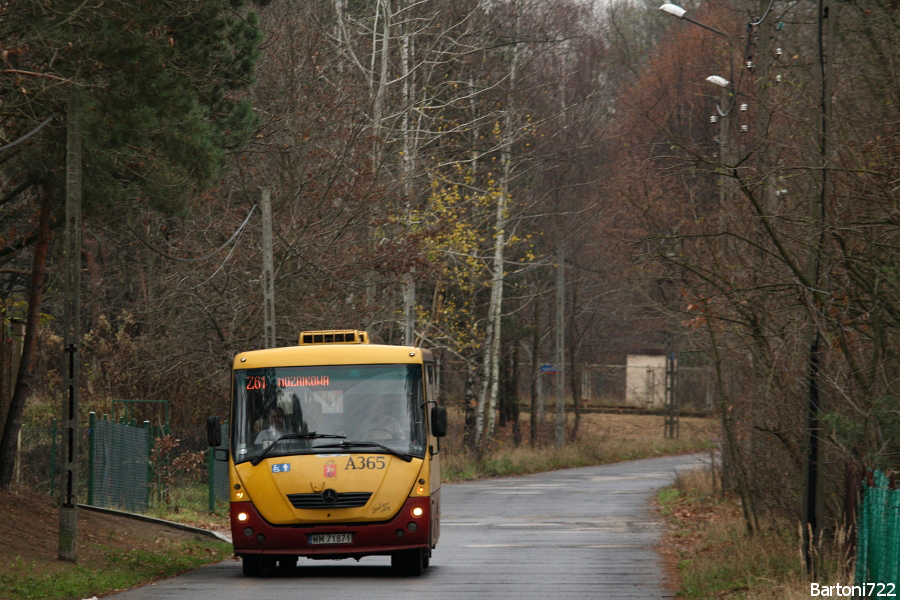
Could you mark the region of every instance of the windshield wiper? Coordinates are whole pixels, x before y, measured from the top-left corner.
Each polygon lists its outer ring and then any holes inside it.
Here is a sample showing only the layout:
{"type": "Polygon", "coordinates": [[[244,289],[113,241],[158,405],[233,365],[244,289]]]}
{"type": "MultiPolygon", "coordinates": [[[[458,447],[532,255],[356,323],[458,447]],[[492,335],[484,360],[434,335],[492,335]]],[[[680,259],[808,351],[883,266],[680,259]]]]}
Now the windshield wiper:
{"type": "Polygon", "coordinates": [[[275,440],[261,453],[250,461],[253,466],[257,466],[275,447],[279,443],[284,440],[301,440],[322,439],[326,438],[331,439],[345,439],[347,436],[331,434],[320,434],[314,431],[305,433],[290,433],[282,435],[275,440]]]}
{"type": "Polygon", "coordinates": [[[382,450],[407,462],[411,462],[413,455],[396,450],[384,445],[375,442],[363,441],[353,441],[345,439],[336,444],[331,444],[316,446],[316,448],[340,448],[363,447],[374,447],[382,450]]]}

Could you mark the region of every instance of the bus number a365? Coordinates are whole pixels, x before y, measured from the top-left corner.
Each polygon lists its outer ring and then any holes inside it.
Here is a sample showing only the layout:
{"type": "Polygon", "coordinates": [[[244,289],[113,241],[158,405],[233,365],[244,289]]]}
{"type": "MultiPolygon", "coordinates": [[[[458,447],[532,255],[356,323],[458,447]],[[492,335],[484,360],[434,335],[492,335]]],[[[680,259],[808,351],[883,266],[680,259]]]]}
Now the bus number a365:
{"type": "Polygon", "coordinates": [[[386,465],[384,456],[350,456],[344,470],[354,470],[375,469],[379,470],[384,469],[386,465]]]}

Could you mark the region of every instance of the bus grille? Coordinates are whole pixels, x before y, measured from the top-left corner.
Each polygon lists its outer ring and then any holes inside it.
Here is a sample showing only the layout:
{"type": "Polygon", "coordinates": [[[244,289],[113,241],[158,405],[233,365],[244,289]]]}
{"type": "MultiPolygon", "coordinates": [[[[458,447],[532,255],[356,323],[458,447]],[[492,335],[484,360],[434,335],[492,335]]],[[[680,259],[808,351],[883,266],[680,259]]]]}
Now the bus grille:
{"type": "Polygon", "coordinates": [[[368,501],[371,496],[371,492],[350,492],[337,494],[335,498],[327,498],[323,493],[301,494],[291,494],[287,495],[288,499],[295,508],[302,509],[343,508],[356,508],[364,506],[368,501]]]}

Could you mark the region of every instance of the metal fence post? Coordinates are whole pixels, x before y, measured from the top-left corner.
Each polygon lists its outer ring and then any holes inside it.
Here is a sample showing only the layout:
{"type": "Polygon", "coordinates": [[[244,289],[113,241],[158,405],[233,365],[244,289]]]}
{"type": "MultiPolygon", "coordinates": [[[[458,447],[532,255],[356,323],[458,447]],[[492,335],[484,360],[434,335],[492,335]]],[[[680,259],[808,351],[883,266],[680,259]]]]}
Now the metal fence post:
{"type": "Polygon", "coordinates": [[[214,446],[210,446],[208,450],[208,509],[211,513],[215,510],[216,492],[216,475],[214,454],[216,449],[214,446]]]}
{"type": "Polygon", "coordinates": [[[26,428],[21,426],[17,434],[17,442],[16,453],[14,461],[14,479],[17,484],[21,484],[21,473],[22,441],[22,430],[26,428]]]}
{"type": "Polygon", "coordinates": [[[143,427],[147,433],[147,485],[145,491],[145,504],[149,507],[150,499],[150,487],[152,479],[153,471],[151,456],[153,447],[152,439],[153,440],[151,423],[148,419],[143,422],[143,427]]]}
{"type": "Polygon", "coordinates": [[[57,443],[57,418],[52,418],[51,437],[51,449],[50,484],[50,496],[56,496],[56,480],[57,474],[56,465],[57,443]]]}
{"type": "Polygon", "coordinates": [[[94,507],[94,471],[95,461],[95,433],[96,413],[92,410],[89,414],[88,443],[88,497],[87,504],[94,507]]]}
{"type": "MultiPolygon", "coordinates": [[[[230,464],[227,460],[223,464],[225,483],[224,487],[225,491],[224,498],[226,502],[230,501],[230,492],[229,469],[228,465],[230,464]]],[[[224,433],[222,442],[226,451],[226,457],[227,459],[230,446],[229,421],[224,419],[223,428],[224,433]]]]}

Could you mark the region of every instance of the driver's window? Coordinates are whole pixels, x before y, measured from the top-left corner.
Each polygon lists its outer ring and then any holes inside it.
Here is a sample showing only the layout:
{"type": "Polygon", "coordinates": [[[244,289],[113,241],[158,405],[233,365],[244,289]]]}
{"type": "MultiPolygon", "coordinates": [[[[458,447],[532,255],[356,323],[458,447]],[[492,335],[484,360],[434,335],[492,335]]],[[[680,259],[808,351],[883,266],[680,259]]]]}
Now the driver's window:
{"type": "Polygon", "coordinates": [[[265,419],[261,418],[256,422],[260,428],[254,439],[254,443],[266,447],[270,445],[283,435],[291,433],[287,418],[284,409],[279,406],[274,406],[269,410],[265,419]]]}

